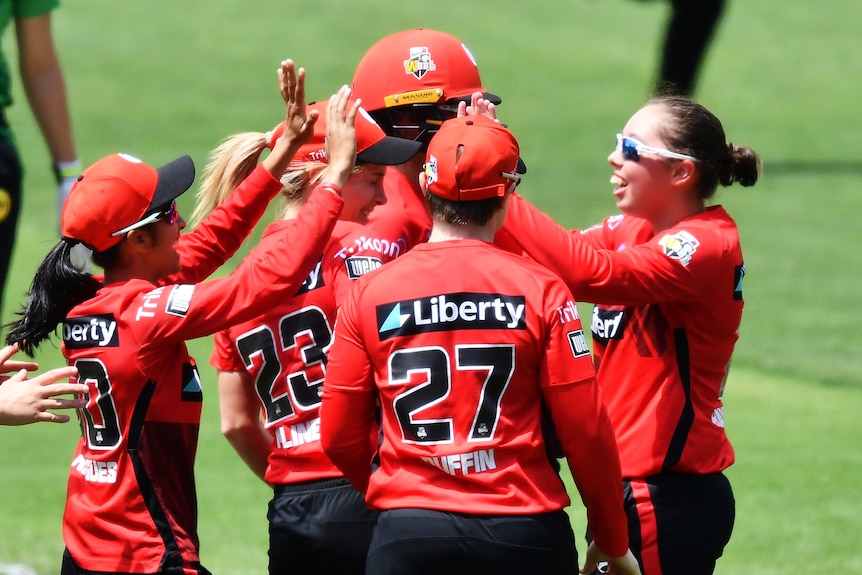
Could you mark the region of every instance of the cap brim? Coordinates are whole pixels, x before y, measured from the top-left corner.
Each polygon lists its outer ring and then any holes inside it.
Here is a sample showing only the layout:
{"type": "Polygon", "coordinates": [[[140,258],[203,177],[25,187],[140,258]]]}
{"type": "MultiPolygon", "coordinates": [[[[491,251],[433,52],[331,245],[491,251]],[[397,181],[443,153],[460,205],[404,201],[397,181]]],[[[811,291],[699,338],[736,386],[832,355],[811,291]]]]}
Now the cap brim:
{"type": "Polygon", "coordinates": [[[157,169],[158,179],[152,202],[147,211],[144,215],[171,202],[190,188],[195,178],[195,166],[190,156],[185,155],[162,166],[157,169]]]}
{"type": "Polygon", "coordinates": [[[390,136],[386,136],[375,144],[357,154],[357,160],[364,163],[384,165],[399,165],[405,163],[415,156],[419,152],[422,145],[422,141],[416,141],[390,136]]]}
{"type": "MultiPolygon", "coordinates": [[[[488,92],[484,92],[483,98],[489,101],[495,105],[499,105],[502,101],[500,97],[494,94],[488,92]]],[[[448,104],[456,103],[463,101],[469,105],[471,102],[472,94],[464,96],[453,98],[445,102],[448,104]]]]}

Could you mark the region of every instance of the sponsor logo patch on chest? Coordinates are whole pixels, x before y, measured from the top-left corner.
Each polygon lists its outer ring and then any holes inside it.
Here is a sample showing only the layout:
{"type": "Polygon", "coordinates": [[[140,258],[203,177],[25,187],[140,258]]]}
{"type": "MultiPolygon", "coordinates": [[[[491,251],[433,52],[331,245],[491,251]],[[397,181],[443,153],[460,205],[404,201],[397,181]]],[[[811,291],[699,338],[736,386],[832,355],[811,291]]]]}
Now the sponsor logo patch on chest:
{"type": "Polygon", "coordinates": [[[117,330],[117,323],[111,313],[67,319],[62,326],[62,337],[67,349],[83,349],[97,347],[119,347],[119,336],[117,330]]]}

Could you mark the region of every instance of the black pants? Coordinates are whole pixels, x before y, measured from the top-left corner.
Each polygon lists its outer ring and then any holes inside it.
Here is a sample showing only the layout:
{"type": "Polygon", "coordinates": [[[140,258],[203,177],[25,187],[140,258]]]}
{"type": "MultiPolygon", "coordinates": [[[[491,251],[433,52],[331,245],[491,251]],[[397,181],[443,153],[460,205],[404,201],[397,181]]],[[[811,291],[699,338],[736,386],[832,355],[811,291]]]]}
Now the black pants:
{"type": "Polygon", "coordinates": [[[343,478],[337,478],[277,486],[268,513],[270,539],[269,556],[269,574],[274,575],[294,575],[306,573],[316,575],[347,575],[364,573],[366,556],[378,514],[368,509],[362,494],[357,491],[343,478]]]}
{"type": "Polygon", "coordinates": [[[667,27],[662,54],[660,74],[660,82],[664,84],[664,90],[681,94],[692,95],[698,74],[724,8],[725,0],[671,0],[672,12],[667,27]]]}
{"type": "Polygon", "coordinates": [[[3,298],[12,256],[20,213],[21,201],[22,168],[16,148],[7,140],[0,138],[0,314],[3,309],[3,298]]]}
{"type": "Polygon", "coordinates": [[[735,518],[735,503],[729,480],[721,473],[703,475],[667,473],[640,479],[630,479],[623,482],[625,506],[628,518],[630,547],[640,563],[643,575],[711,575],[730,538],[735,518]]]}
{"type": "Polygon", "coordinates": [[[578,571],[578,558],[573,534],[567,514],[563,511],[533,515],[474,515],[419,509],[395,509],[381,512],[369,552],[365,570],[368,575],[436,575],[440,573],[474,575],[485,573],[496,575],[522,575],[531,573],[572,575],[578,571]]]}

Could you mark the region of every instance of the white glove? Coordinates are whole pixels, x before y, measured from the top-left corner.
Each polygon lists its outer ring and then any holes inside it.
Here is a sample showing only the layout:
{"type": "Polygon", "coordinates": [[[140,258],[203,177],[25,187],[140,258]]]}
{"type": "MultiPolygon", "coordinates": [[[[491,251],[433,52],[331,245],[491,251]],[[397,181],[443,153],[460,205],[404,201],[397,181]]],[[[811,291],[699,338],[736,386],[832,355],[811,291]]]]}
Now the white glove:
{"type": "Polygon", "coordinates": [[[62,213],[62,209],[66,199],[73,185],[81,174],[81,164],[80,160],[76,159],[71,161],[55,161],[52,165],[53,171],[58,185],[57,194],[57,208],[58,214],[62,213]]]}

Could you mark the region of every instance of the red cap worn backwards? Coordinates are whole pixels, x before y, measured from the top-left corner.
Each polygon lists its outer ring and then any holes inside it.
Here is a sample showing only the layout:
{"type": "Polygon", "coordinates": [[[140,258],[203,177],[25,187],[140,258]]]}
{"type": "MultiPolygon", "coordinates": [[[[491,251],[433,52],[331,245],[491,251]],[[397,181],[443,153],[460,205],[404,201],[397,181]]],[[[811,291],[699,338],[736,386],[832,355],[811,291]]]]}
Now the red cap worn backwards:
{"type": "Polygon", "coordinates": [[[187,154],[157,169],[128,154],[118,153],[103,158],[87,168],[74,184],[64,205],[61,216],[61,234],[63,238],[80,241],[95,251],[104,251],[123,240],[123,234],[113,235],[157,212],[187,190],[193,183],[195,176],[195,168],[192,160],[187,154]]]}
{"type": "MultiPolygon", "coordinates": [[[[387,136],[377,123],[361,106],[354,121],[357,141],[357,158],[358,162],[385,165],[396,165],[405,163],[418,153],[422,143],[392,136],[387,136]]],[[[291,163],[312,162],[327,162],[326,153],[326,123],[325,119],[328,100],[308,104],[307,110],[319,109],[319,117],[314,126],[314,131],[311,141],[301,146],[291,163]]],[[[274,128],[268,138],[267,147],[271,149],[275,143],[283,134],[285,126],[283,122],[274,128]]]]}
{"type": "Polygon", "coordinates": [[[470,96],[475,92],[483,92],[485,98],[498,105],[501,101],[498,96],[484,92],[475,58],[461,41],[446,33],[427,29],[414,29],[395,33],[381,39],[367,51],[358,65],[354,75],[352,88],[354,96],[361,99],[368,110],[375,111],[396,106],[415,104],[442,104],[464,99],[469,103],[470,96]]]}
{"type": "Polygon", "coordinates": [[[439,197],[456,202],[480,200],[504,196],[507,187],[514,181],[520,181],[518,173],[523,173],[519,159],[519,145],[513,134],[499,123],[485,116],[465,116],[446,121],[430,141],[425,169],[429,191],[439,197]]]}

